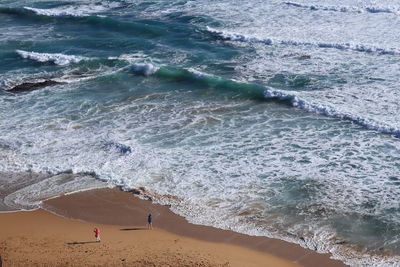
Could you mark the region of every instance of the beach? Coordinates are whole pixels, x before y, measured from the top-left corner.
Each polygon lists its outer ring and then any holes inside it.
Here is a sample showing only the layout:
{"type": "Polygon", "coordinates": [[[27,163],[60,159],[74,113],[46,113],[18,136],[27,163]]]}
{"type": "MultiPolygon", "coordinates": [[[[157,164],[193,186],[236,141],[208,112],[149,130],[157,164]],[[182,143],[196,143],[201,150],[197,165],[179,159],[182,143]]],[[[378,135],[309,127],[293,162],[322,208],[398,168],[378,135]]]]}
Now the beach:
{"type": "Polygon", "coordinates": [[[165,206],[154,204],[150,201],[139,199],[129,192],[124,192],[118,189],[98,189],[59,197],[45,201],[41,210],[0,213],[0,254],[3,266],[256,266],[345,266],[339,262],[329,259],[328,255],[320,254],[283,241],[261,237],[253,237],[210,227],[190,224],[183,218],[174,214],[165,206]],[[152,213],[154,229],[148,231],[146,223],[148,213],[152,213]],[[101,232],[101,242],[95,242],[93,230],[96,226],[101,232]]]}
{"type": "Polygon", "coordinates": [[[132,262],[162,265],[171,257],[189,266],[188,258],[197,264],[259,266],[271,260],[260,258],[269,256],[286,263],[308,266],[400,267],[400,261],[400,99],[398,62],[400,58],[400,2],[392,0],[376,1],[342,0],[263,1],[209,0],[196,1],[144,0],[0,0],[0,175],[1,257],[4,264],[35,265],[117,264],[132,262]],[[100,244],[84,243],[94,239],[93,228],[100,227],[103,238],[100,244]],[[145,227],[151,212],[156,230],[120,230],[145,227]],[[180,251],[173,241],[177,239],[189,242],[180,251]],[[138,254],[126,255],[125,250],[135,250],[138,254]],[[47,249],[30,249],[33,245],[47,249]],[[111,255],[125,260],[120,262],[111,255]]]}

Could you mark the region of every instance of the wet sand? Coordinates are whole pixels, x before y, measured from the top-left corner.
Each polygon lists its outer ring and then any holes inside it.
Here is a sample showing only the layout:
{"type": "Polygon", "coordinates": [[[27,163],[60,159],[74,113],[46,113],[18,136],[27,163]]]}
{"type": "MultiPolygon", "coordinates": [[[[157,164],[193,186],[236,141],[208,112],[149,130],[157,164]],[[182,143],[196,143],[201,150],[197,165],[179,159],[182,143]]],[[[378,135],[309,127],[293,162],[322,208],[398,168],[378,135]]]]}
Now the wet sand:
{"type": "Polygon", "coordinates": [[[325,266],[345,266],[342,262],[330,259],[328,254],[320,254],[291,243],[264,237],[254,237],[211,227],[190,224],[183,218],[171,212],[167,207],[134,197],[132,193],[123,192],[118,189],[98,189],[54,198],[43,203],[43,208],[52,213],[42,210],[0,214],[0,254],[4,266],[325,266]],[[99,227],[102,233],[102,242],[94,243],[93,227],[99,227]],[[153,215],[154,230],[146,230],[146,220],[149,213],[153,215]]]}

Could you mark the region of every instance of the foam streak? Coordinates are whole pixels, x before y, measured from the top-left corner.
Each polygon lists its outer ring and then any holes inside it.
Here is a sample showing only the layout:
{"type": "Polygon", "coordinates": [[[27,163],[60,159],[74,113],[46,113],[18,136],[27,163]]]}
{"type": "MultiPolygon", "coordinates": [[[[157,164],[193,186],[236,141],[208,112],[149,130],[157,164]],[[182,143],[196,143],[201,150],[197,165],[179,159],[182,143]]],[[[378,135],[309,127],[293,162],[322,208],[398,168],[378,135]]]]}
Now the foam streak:
{"type": "Polygon", "coordinates": [[[340,50],[348,50],[369,53],[376,53],[382,55],[400,55],[400,49],[393,49],[388,50],[383,48],[375,47],[368,47],[364,45],[360,44],[340,43],[324,43],[302,42],[290,40],[273,40],[269,38],[262,39],[264,38],[251,37],[240,34],[217,30],[207,26],[207,30],[212,33],[215,34],[224,40],[248,43],[261,43],[267,45],[274,45],[274,44],[298,46],[314,46],[322,48],[332,48],[340,50]]]}
{"type": "Polygon", "coordinates": [[[87,60],[87,58],[79,56],[70,55],[66,55],[59,53],[47,53],[29,52],[21,50],[16,50],[17,53],[22,57],[26,59],[29,59],[40,62],[50,62],[59,65],[67,65],[71,63],[77,63],[81,61],[82,60],[87,60]]]}
{"type": "Polygon", "coordinates": [[[294,2],[285,2],[286,5],[299,8],[309,9],[315,11],[321,10],[322,11],[344,12],[350,12],[361,13],[365,12],[372,13],[387,13],[398,14],[398,10],[392,10],[388,8],[370,7],[359,8],[355,7],[340,7],[332,6],[310,5],[306,5],[294,2]]]}
{"type": "Polygon", "coordinates": [[[268,90],[268,88],[265,92],[265,98],[273,98],[291,102],[292,106],[300,108],[309,112],[337,118],[350,121],[371,130],[374,130],[383,133],[392,135],[397,138],[400,138],[400,130],[390,126],[377,122],[373,120],[350,114],[342,113],[332,108],[320,105],[309,103],[306,101],[301,99],[294,95],[285,93],[280,91],[268,90]]]}
{"type": "MultiPolygon", "coordinates": [[[[275,99],[288,102],[293,106],[309,112],[350,121],[365,128],[383,133],[392,135],[397,138],[400,138],[400,129],[395,128],[380,122],[365,118],[355,115],[341,112],[331,107],[310,103],[305,100],[299,98],[298,96],[269,88],[256,85],[237,82],[232,80],[228,80],[203,73],[199,73],[192,69],[186,70],[187,69],[174,70],[164,67],[156,69],[152,68],[152,72],[144,75],[154,74],[162,78],[179,78],[179,80],[187,80],[201,82],[203,86],[207,86],[236,91],[255,97],[258,96],[258,91],[263,90],[263,97],[267,99],[275,99]]],[[[138,70],[136,65],[134,65],[133,70],[141,74],[146,72],[147,68],[139,68],[138,70]]]]}

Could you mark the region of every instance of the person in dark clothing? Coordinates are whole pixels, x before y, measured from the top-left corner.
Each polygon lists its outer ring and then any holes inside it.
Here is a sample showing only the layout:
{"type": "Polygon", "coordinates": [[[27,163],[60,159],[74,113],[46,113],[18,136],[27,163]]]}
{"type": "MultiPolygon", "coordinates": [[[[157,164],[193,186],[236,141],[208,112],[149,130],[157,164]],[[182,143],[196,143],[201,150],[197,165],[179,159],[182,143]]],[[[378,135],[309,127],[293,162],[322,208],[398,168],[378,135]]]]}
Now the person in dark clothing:
{"type": "Polygon", "coordinates": [[[148,223],[148,229],[152,229],[152,217],[150,213],[148,216],[148,221],[147,219],[148,223]]]}

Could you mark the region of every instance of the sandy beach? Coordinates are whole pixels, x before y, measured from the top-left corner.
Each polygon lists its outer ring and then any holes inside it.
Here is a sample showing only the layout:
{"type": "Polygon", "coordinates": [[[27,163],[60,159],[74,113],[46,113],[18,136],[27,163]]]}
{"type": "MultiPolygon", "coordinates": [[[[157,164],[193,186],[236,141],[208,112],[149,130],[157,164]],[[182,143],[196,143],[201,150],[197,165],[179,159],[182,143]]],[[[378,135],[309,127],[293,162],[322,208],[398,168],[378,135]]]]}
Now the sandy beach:
{"type": "Polygon", "coordinates": [[[56,198],[44,202],[43,208],[35,211],[4,213],[0,214],[0,253],[2,266],[344,266],[341,262],[330,259],[328,255],[318,254],[294,244],[264,237],[253,237],[215,228],[190,224],[183,218],[173,213],[167,207],[134,197],[130,192],[123,192],[118,189],[101,189],[77,193],[56,198]],[[154,230],[146,230],[146,220],[150,212],[154,218],[154,230]],[[101,231],[101,243],[95,242],[93,230],[97,226],[101,231]]]}

